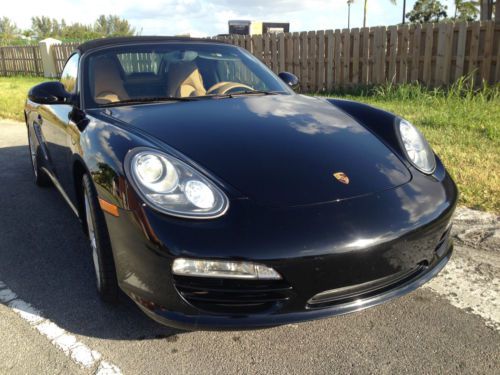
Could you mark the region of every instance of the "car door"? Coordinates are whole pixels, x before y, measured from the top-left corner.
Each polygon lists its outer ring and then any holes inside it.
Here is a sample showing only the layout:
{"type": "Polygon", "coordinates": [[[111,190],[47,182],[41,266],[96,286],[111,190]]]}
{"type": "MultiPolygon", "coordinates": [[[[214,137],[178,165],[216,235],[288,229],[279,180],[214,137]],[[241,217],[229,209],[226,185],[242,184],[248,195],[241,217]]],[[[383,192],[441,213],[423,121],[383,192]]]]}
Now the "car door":
{"type": "MultiPolygon", "coordinates": [[[[71,165],[71,150],[69,146],[69,115],[73,108],[73,103],[64,104],[42,105],[39,109],[39,126],[46,144],[46,149],[48,153],[49,168],[61,187],[69,198],[74,201],[74,190],[72,182],[71,165]]],[[[67,92],[71,94],[76,99],[78,95],[78,87],[77,83],[78,77],[79,54],[75,53],[69,58],[61,75],[61,82],[64,86],[67,92]]]]}

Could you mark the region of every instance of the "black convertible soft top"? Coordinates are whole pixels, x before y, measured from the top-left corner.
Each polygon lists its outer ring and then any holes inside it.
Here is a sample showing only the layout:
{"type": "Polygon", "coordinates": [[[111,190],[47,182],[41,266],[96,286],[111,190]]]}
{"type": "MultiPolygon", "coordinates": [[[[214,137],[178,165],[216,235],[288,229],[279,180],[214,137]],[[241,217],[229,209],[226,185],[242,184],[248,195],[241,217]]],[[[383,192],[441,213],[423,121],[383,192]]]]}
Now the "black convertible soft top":
{"type": "Polygon", "coordinates": [[[196,41],[194,42],[217,43],[225,43],[220,41],[208,39],[185,37],[157,36],[134,36],[130,37],[116,37],[96,39],[83,43],[76,48],[82,53],[98,48],[103,47],[116,45],[133,44],[140,43],[163,42],[189,42],[196,41]]]}

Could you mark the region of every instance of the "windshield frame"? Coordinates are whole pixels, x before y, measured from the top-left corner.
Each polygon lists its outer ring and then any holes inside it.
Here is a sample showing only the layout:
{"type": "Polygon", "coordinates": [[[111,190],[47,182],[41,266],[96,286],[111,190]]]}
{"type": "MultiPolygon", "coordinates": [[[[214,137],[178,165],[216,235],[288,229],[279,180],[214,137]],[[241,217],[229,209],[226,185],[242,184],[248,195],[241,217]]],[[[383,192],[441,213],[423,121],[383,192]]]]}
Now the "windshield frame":
{"type": "MultiPolygon", "coordinates": [[[[81,101],[82,109],[93,109],[112,108],[112,105],[102,106],[95,102],[91,96],[90,82],[89,77],[90,63],[89,65],[90,58],[97,54],[100,54],[109,50],[118,50],[124,48],[130,48],[148,46],[177,45],[217,45],[229,48],[233,48],[244,54],[249,58],[274,79],[277,84],[282,88],[282,92],[273,90],[273,94],[291,95],[296,93],[285,83],[281,80],[277,74],[276,74],[260,60],[244,48],[226,43],[222,42],[186,41],[177,41],[146,42],[115,44],[93,49],[81,55],[80,62],[80,70],[81,76],[80,85],[81,101]]],[[[152,100],[151,102],[144,102],[144,104],[153,103],[159,103],[152,100]]],[[[180,97],[179,101],[184,101],[189,102],[180,97]]],[[[242,97],[246,95],[236,95],[242,97]]],[[[208,94],[206,97],[211,98],[208,94]]],[[[118,103],[118,105],[124,105],[118,103]]]]}

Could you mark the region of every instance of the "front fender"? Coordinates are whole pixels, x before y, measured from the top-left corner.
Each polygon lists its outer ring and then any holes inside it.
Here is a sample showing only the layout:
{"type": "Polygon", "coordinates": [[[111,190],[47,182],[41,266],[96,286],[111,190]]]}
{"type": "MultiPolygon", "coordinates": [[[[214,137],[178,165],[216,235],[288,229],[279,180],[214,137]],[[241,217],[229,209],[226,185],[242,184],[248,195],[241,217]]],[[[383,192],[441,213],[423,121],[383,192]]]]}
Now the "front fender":
{"type": "MultiPolygon", "coordinates": [[[[414,176],[415,173],[422,174],[408,161],[396,131],[396,127],[398,120],[402,118],[390,112],[372,106],[367,104],[349,100],[328,98],[326,100],[349,115],[379,138],[407,167],[414,176]]],[[[432,176],[440,181],[443,180],[446,174],[445,168],[436,154],[436,170],[432,176]]]]}
{"type": "Polygon", "coordinates": [[[396,154],[403,160],[406,162],[403,150],[401,148],[395,129],[396,123],[399,117],[389,112],[366,104],[350,100],[336,99],[328,99],[326,100],[349,115],[362,125],[369,130],[385,143],[396,154]]]}
{"type": "Polygon", "coordinates": [[[132,190],[128,183],[125,175],[123,163],[125,156],[129,150],[139,146],[156,147],[147,140],[111,123],[100,120],[88,115],[88,124],[80,136],[78,153],[74,158],[82,163],[90,174],[95,185],[99,197],[118,206],[119,208],[129,209],[129,197],[132,190]]]}

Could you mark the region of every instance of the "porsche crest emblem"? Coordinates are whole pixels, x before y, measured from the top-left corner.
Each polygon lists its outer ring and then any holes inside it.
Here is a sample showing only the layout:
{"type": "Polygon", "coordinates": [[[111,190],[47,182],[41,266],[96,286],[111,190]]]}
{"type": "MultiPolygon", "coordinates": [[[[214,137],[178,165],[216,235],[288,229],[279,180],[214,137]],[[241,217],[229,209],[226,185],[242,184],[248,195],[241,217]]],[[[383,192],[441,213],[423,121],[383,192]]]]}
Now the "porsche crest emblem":
{"type": "Polygon", "coordinates": [[[336,172],[332,174],[338,181],[344,184],[349,184],[350,181],[348,176],[343,172],[336,172]]]}

